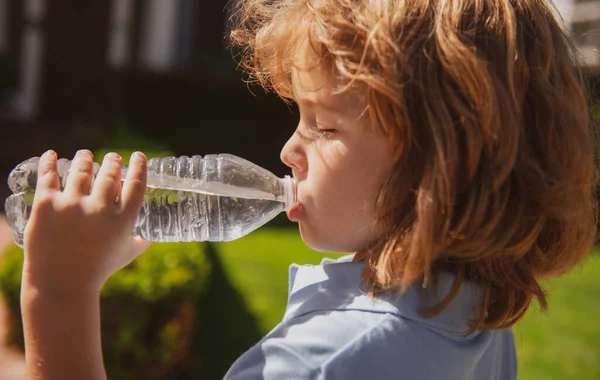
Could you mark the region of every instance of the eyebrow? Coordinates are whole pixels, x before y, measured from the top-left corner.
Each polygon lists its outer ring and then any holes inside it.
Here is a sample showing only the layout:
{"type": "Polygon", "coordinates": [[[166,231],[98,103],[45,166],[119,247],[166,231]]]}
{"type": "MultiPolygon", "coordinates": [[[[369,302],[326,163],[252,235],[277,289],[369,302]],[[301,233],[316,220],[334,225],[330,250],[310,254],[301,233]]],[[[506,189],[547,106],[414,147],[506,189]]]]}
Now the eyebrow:
{"type": "Polygon", "coordinates": [[[323,102],[318,102],[311,99],[305,98],[300,98],[296,96],[295,97],[294,99],[298,105],[305,105],[312,108],[321,108],[331,112],[340,113],[339,106],[338,106],[334,104],[323,102]]]}
{"type": "Polygon", "coordinates": [[[299,96],[294,87],[292,85],[292,90],[293,100],[299,105],[305,105],[312,108],[322,108],[329,111],[338,112],[335,105],[330,103],[322,102],[315,101],[311,99],[299,96]]]}

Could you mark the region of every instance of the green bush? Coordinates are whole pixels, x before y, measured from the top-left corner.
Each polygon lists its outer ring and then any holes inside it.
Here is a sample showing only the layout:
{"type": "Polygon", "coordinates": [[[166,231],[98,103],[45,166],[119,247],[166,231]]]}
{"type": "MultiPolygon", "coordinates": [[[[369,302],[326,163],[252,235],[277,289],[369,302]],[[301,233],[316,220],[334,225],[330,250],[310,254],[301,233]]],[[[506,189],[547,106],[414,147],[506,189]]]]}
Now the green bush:
{"type": "MultiPolygon", "coordinates": [[[[146,137],[131,130],[126,123],[116,123],[113,129],[113,136],[109,141],[104,141],[101,148],[94,150],[94,155],[97,162],[101,162],[105,154],[111,152],[115,152],[122,156],[124,166],[129,164],[130,154],[137,150],[144,152],[148,158],[157,157],[165,157],[175,155],[168,145],[162,142],[146,137]]],[[[87,133],[84,129],[81,133],[87,133]]]]}
{"type": "MultiPolygon", "coordinates": [[[[104,360],[109,378],[122,379],[151,379],[164,378],[166,374],[176,373],[193,355],[191,341],[197,322],[195,304],[206,292],[211,272],[211,265],[206,257],[203,244],[163,243],[154,245],[131,264],[111,277],[101,293],[102,315],[102,333],[104,360]]],[[[24,350],[19,298],[23,255],[21,248],[15,247],[7,252],[0,264],[0,290],[7,304],[9,320],[8,344],[24,350]]]]}

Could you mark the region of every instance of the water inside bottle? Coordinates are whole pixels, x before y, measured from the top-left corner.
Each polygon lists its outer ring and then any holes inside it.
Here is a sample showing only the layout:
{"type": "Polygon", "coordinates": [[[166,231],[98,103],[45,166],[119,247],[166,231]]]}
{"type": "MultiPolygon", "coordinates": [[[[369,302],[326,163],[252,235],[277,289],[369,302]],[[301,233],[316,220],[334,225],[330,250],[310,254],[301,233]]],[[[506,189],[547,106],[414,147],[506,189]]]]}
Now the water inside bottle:
{"type": "Polygon", "coordinates": [[[263,225],[285,209],[285,202],[274,199],[260,199],[249,197],[243,197],[216,195],[197,192],[174,191],[156,188],[147,190],[143,205],[134,230],[134,234],[150,241],[174,242],[179,241],[185,242],[198,241],[231,241],[243,236],[263,225]]]}
{"type": "MultiPolygon", "coordinates": [[[[263,225],[285,209],[284,199],[262,191],[215,183],[208,187],[218,195],[197,191],[185,191],[160,188],[153,184],[147,186],[143,204],[133,232],[133,236],[140,236],[146,240],[166,242],[217,241],[231,241],[243,236],[263,225]],[[215,220],[221,221],[215,224],[215,220]]],[[[23,246],[23,233],[30,216],[35,192],[29,188],[24,191],[13,195],[7,199],[5,206],[8,224],[13,229],[13,239],[18,246],[23,246]]]]}

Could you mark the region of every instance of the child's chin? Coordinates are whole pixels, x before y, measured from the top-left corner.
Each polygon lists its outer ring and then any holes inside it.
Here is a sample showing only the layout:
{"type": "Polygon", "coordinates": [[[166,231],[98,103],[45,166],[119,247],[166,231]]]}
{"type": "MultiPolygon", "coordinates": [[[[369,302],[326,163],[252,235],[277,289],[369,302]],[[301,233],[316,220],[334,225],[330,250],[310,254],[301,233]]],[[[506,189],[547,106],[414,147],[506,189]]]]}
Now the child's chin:
{"type": "Polygon", "coordinates": [[[327,237],[316,236],[302,228],[302,225],[300,225],[300,231],[301,237],[305,245],[311,249],[317,252],[328,252],[347,253],[351,253],[351,251],[347,250],[347,247],[342,247],[329,239],[326,239],[327,237]]]}
{"type": "Polygon", "coordinates": [[[300,234],[303,241],[306,246],[315,251],[320,252],[325,252],[329,251],[328,247],[332,244],[331,243],[323,240],[313,234],[302,227],[302,224],[300,224],[300,234]]]}

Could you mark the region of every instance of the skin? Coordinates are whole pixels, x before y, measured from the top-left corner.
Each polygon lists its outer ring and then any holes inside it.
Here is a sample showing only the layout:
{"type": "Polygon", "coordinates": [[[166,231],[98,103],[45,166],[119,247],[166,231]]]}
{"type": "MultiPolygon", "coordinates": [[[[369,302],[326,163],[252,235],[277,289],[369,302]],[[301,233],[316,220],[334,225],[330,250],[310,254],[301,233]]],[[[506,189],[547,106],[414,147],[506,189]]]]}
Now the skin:
{"type": "Polygon", "coordinates": [[[65,189],[61,191],[56,165],[57,155],[50,150],[40,158],[37,185],[32,213],[25,232],[24,248],[25,256],[22,282],[21,301],[25,338],[27,379],[90,379],[106,379],[101,350],[99,292],[110,275],[130,262],[152,243],[132,238],[130,234],[142,204],[146,181],[146,157],[139,152],[131,156],[130,169],[122,190],[120,190],[121,158],[115,154],[106,155],[91,192],[93,156],[89,151],[81,151],[75,156],[65,189]]]}
{"type": "MultiPolygon", "coordinates": [[[[31,216],[26,229],[24,242],[25,258],[22,284],[21,301],[25,336],[27,379],[93,380],[106,378],[101,349],[99,293],[111,274],[122,268],[149,247],[151,243],[132,238],[130,234],[142,204],[146,182],[147,158],[141,153],[132,154],[127,178],[121,191],[121,158],[115,154],[107,154],[92,188],[92,153],[83,150],[75,156],[65,189],[61,191],[56,167],[57,157],[51,150],[40,158],[37,186],[31,216]]],[[[300,232],[306,244],[316,250],[351,252],[365,248],[376,236],[372,227],[375,197],[383,179],[393,165],[386,139],[365,126],[361,118],[363,106],[348,93],[333,94],[338,84],[322,67],[311,70],[295,70],[294,75],[294,88],[302,116],[297,128],[281,152],[281,158],[292,170],[298,182],[299,207],[290,216],[299,223],[300,232]]],[[[299,54],[299,66],[311,63],[310,54],[299,54]]]]}
{"type": "Polygon", "coordinates": [[[292,72],[295,99],[300,109],[300,120],[295,132],[284,146],[281,155],[281,160],[291,168],[298,183],[298,199],[302,206],[290,219],[298,221],[301,234],[305,244],[317,251],[354,252],[364,249],[377,237],[373,229],[375,199],[384,177],[392,168],[391,148],[385,136],[377,133],[367,125],[363,116],[364,106],[349,92],[335,93],[344,83],[336,80],[325,67],[316,65],[316,58],[306,49],[300,49],[296,58],[297,68],[292,72]]]}

